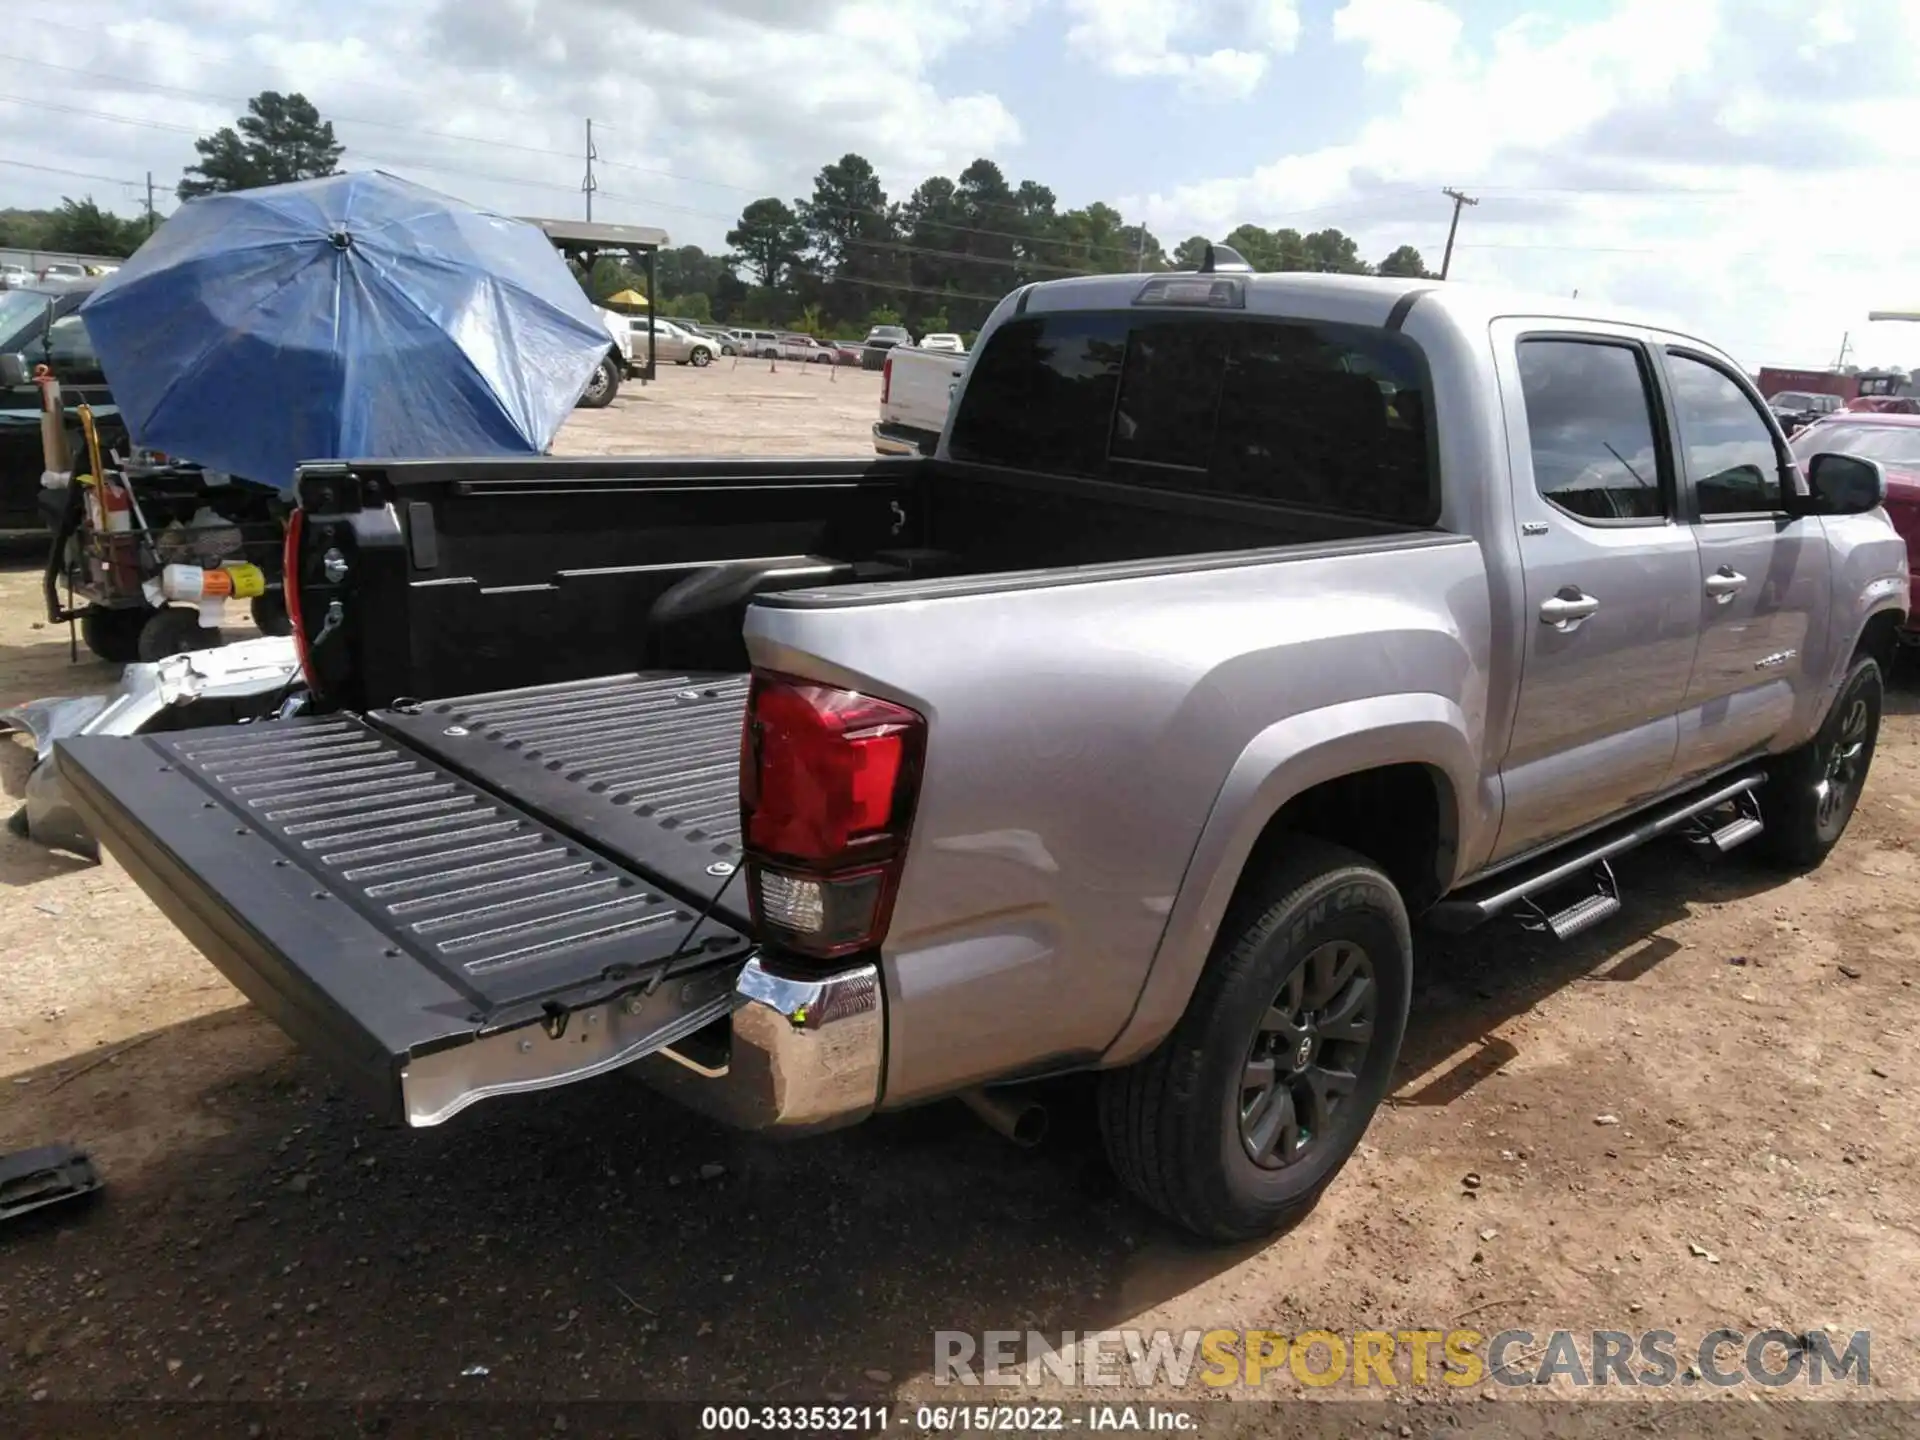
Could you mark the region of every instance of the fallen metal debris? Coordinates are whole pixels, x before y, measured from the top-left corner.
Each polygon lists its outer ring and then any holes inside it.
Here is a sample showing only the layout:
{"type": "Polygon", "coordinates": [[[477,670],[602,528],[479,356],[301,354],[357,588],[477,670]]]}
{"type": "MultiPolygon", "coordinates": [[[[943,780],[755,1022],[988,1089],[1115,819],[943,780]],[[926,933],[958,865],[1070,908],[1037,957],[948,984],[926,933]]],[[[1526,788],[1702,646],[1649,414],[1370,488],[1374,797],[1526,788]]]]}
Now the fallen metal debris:
{"type": "Polygon", "coordinates": [[[181,653],[156,662],[126,665],[120,683],[107,695],[38,699],[0,713],[0,728],[22,731],[32,737],[37,755],[25,786],[25,803],[7,823],[21,837],[98,861],[98,844],[63,795],[51,759],[55,741],[79,735],[131,735],[148,731],[260,718],[300,680],[295,642],[289,637],[265,637],[213,649],[181,653]]]}

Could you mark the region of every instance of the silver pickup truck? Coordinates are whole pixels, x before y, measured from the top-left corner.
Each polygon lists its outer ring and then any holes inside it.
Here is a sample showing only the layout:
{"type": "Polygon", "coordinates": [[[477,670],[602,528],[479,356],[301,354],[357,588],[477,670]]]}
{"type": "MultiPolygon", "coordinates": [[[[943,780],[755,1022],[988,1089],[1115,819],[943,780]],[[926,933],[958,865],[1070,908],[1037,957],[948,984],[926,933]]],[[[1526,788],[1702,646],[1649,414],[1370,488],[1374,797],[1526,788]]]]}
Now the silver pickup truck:
{"type": "Polygon", "coordinates": [[[969,362],[936,456],[837,461],[548,459],[310,465],[302,473],[287,574],[308,683],[306,712],[242,726],[62,742],[59,775],[96,834],[206,955],[277,1022],[396,1118],[431,1126],[485,1098],[626,1068],[732,1124],[806,1131],[958,1094],[1018,1130],[1025,1081],[1098,1070],[1103,1138],[1126,1185],[1178,1224],[1215,1239],[1263,1234],[1314,1200],[1351,1154],[1386,1090],[1409,1014],[1414,919],[1455,930],[1503,917],[1566,937],[1620,909],[1609,857],[1661,835],[1805,870],[1840,839],[1865,783],[1909,574],[1874,462],[1816,454],[1801,468],[1739,366],[1697,338],[1567,304],[1415,281],[1214,271],[1089,277],[1024,287],[998,306],[969,362]]]}

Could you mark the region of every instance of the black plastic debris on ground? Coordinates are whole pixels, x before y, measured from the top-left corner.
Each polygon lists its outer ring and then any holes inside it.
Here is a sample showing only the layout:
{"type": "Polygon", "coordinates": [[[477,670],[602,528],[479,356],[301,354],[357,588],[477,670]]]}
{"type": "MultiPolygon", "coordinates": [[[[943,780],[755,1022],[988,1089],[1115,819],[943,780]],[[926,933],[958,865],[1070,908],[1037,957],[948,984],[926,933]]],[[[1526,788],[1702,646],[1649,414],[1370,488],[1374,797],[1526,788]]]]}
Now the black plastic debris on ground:
{"type": "Polygon", "coordinates": [[[0,1223],[56,1203],[80,1199],[100,1189],[102,1185],[85,1151],[69,1144],[52,1144],[0,1156],[0,1223]]]}

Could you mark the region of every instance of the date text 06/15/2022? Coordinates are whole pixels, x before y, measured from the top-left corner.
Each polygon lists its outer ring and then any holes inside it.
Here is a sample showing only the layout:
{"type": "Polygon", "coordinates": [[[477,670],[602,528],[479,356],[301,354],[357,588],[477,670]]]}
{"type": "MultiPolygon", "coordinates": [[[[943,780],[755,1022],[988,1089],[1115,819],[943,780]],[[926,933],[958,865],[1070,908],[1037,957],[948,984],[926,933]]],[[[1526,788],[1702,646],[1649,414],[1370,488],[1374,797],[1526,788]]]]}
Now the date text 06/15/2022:
{"type": "Polygon", "coordinates": [[[896,1411],[885,1405],[704,1406],[700,1419],[702,1431],[717,1433],[872,1433],[896,1430],[924,1434],[975,1433],[1115,1432],[1190,1433],[1198,1429],[1199,1417],[1190,1407],[1123,1402],[1118,1404],[921,1405],[896,1411]]]}

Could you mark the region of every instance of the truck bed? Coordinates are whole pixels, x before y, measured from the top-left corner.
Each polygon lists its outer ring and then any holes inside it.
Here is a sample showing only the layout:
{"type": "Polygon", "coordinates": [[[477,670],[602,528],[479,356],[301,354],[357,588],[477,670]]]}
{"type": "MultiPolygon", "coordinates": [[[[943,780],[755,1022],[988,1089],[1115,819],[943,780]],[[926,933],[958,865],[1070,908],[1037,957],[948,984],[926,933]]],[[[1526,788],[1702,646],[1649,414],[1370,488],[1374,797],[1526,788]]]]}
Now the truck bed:
{"type": "MultiPolygon", "coordinates": [[[[496,794],[506,795],[580,840],[637,867],[691,904],[706,905],[740,861],[738,778],[740,735],[748,685],[745,675],[681,675],[646,672],[448,699],[372,713],[372,724],[496,794]]],[[[744,897],[730,890],[715,907],[716,916],[739,927],[746,924],[744,897]]]]}
{"type": "Polygon", "coordinates": [[[737,863],[737,763],[745,677],[654,673],[445,700],[387,711],[124,738],[80,738],[61,745],[57,764],[77,808],[170,917],[234,983],[300,1043],[322,1055],[382,1110],[431,1125],[484,1095],[559,1083],[630,1061],[718,1018],[748,946],[742,909],[715,902],[737,863]]]}

